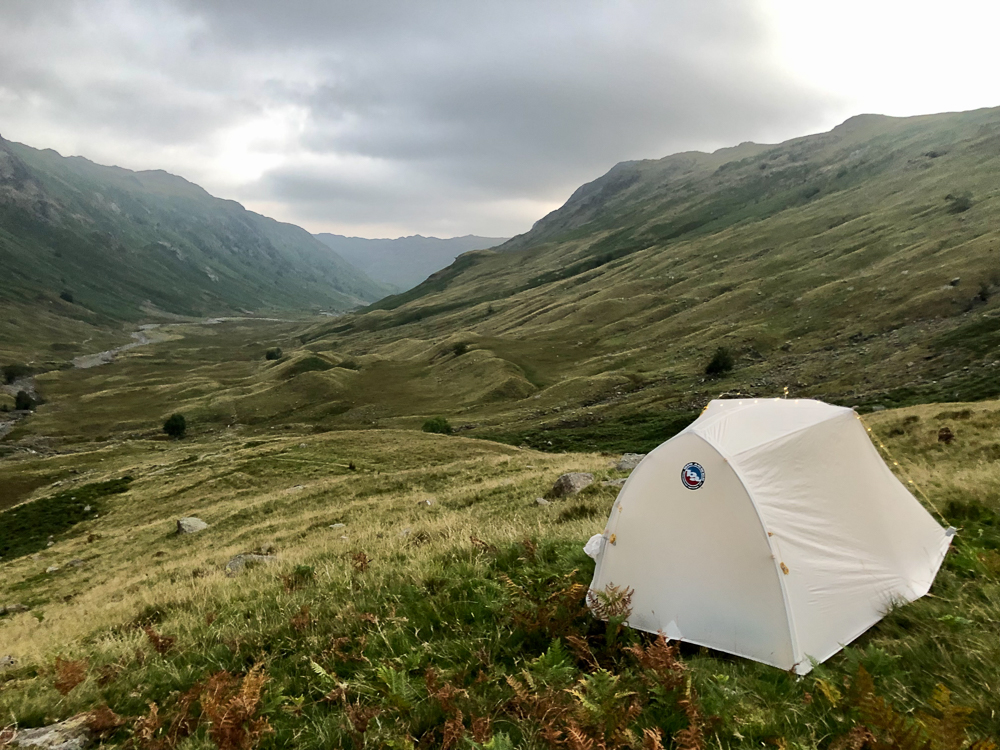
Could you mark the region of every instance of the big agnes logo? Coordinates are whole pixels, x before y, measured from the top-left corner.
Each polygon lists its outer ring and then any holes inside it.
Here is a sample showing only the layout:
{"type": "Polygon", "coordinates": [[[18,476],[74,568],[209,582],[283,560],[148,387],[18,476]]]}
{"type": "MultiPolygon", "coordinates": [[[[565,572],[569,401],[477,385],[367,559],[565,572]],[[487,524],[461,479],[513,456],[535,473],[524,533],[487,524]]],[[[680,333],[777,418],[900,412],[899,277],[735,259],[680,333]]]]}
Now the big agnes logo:
{"type": "Polygon", "coordinates": [[[704,468],[698,463],[694,462],[690,462],[683,467],[681,474],[682,483],[687,489],[696,490],[700,488],[704,483],[706,477],[704,468]]]}

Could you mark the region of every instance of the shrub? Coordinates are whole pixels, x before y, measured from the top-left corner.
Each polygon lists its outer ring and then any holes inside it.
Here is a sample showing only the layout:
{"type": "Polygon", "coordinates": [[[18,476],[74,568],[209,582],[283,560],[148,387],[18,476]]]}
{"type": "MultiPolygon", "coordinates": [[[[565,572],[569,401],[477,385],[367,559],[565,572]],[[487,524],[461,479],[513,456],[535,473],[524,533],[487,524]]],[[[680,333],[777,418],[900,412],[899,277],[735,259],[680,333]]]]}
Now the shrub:
{"type": "Polygon", "coordinates": [[[949,213],[961,213],[970,209],[973,204],[971,195],[967,194],[958,195],[950,194],[944,199],[949,203],[948,210],[949,213]]]}
{"type": "Polygon", "coordinates": [[[729,372],[735,367],[735,359],[730,349],[720,346],[715,352],[712,358],[705,368],[705,374],[714,376],[721,375],[729,372]]]}
{"type": "Polygon", "coordinates": [[[15,399],[15,410],[32,410],[35,406],[35,400],[25,391],[21,390],[17,392],[15,399]]]}
{"type": "Polygon", "coordinates": [[[186,429],[186,419],[182,414],[176,413],[167,418],[163,425],[163,430],[170,438],[179,439],[184,436],[186,429]]]}
{"type": "Polygon", "coordinates": [[[26,377],[32,374],[32,370],[28,365],[17,363],[14,363],[3,366],[3,373],[4,381],[9,385],[19,378],[26,377]]]}
{"type": "Polygon", "coordinates": [[[452,349],[455,356],[460,356],[468,352],[469,348],[468,344],[464,342],[458,342],[453,345],[452,349]]]}
{"type": "Polygon", "coordinates": [[[444,417],[438,416],[425,421],[422,428],[424,432],[442,434],[451,434],[453,430],[449,422],[444,417]]]}
{"type": "Polygon", "coordinates": [[[60,292],[59,297],[64,301],[72,304],[74,301],[74,297],[72,292],[68,290],[64,290],[60,292]]]}
{"type": "Polygon", "coordinates": [[[265,359],[270,361],[273,360],[279,360],[282,356],[283,353],[281,347],[274,347],[266,350],[265,355],[265,359]]]}

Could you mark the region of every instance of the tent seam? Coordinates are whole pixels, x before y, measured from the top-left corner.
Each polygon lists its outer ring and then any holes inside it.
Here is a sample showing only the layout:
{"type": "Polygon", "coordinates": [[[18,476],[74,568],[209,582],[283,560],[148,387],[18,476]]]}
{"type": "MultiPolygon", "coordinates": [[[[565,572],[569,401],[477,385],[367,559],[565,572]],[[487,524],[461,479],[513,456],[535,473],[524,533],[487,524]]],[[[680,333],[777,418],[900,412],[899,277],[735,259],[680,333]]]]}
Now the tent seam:
{"type": "Polygon", "coordinates": [[[724,459],[739,480],[751,502],[765,536],[765,540],[771,553],[785,608],[786,620],[792,649],[793,667],[798,665],[806,657],[802,654],[789,595],[784,579],[784,572],[778,567],[782,561],[778,559],[779,555],[753,492],[744,477],[737,463],[731,459],[730,455],[723,451],[716,445],[700,435],[698,435],[724,459]]]}
{"type": "MultiPolygon", "coordinates": [[[[732,455],[739,456],[745,453],[787,438],[800,432],[804,431],[824,422],[844,415],[849,412],[851,414],[857,416],[854,411],[845,407],[838,407],[847,410],[844,412],[839,411],[829,416],[782,434],[754,444],[743,449],[732,455]]],[[[714,447],[715,443],[711,441],[698,430],[693,429],[689,426],[685,431],[689,429],[714,447]]]]}

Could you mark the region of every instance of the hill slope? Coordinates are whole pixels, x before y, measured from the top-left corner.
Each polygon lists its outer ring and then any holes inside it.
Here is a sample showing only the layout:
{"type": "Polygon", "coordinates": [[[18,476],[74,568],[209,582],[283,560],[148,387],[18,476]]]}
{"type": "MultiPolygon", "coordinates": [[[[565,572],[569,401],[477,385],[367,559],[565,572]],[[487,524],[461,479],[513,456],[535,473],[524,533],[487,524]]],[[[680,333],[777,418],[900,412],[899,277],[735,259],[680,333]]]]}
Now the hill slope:
{"type": "Polygon", "coordinates": [[[321,232],[315,237],[374,279],[394,286],[403,291],[417,285],[433,273],[450,264],[461,254],[472,250],[487,249],[505,242],[506,238],[493,238],[470,235],[445,239],[417,235],[392,239],[370,239],[344,236],[321,232]]]}
{"type": "Polygon", "coordinates": [[[405,403],[439,410],[479,425],[483,432],[513,422],[547,431],[546,441],[560,430],[693,408],[706,397],[734,389],[759,395],[802,394],[857,404],[896,403],[991,396],[1000,393],[995,367],[1000,331],[996,292],[1000,289],[1000,187],[1000,109],[910,118],[859,115],[831,131],[772,146],[748,144],[710,154],[684,153],[657,160],[624,163],[577,191],[564,206],[495,250],[467,253],[411,291],[383,299],[365,311],[311,331],[308,346],[379,357],[380,370],[425,374],[406,381],[413,392],[405,403]],[[733,350],[736,368],[721,377],[705,377],[705,366],[719,345],[733,350]]]}
{"type": "Polygon", "coordinates": [[[222,314],[241,310],[324,309],[343,310],[380,298],[388,289],[365,276],[297,226],[281,223],[249,211],[233,201],[219,200],[185,179],[160,171],[139,172],[97,165],[81,157],[66,157],[0,139],[0,261],[8,272],[0,294],[0,304],[24,312],[26,318],[41,316],[94,324],[135,320],[155,310],[182,315],[222,314]]]}

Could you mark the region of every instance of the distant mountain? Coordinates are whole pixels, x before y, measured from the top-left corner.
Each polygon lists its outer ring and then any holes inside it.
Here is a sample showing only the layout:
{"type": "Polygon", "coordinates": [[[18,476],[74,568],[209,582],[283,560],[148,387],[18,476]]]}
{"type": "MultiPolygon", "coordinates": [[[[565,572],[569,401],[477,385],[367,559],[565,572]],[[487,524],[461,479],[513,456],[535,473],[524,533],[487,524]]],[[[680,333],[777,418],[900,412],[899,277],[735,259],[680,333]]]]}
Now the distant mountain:
{"type": "Polygon", "coordinates": [[[487,249],[505,242],[507,238],[493,238],[470,235],[446,239],[416,235],[394,239],[369,239],[322,233],[315,237],[374,279],[395,286],[399,291],[404,291],[420,283],[433,273],[449,265],[462,253],[473,250],[487,249]]]}
{"type": "Polygon", "coordinates": [[[381,298],[389,289],[367,277],[301,228],[250,212],[234,201],[215,198],[199,186],[163,171],[135,171],[96,164],[82,157],[64,157],[52,150],[40,150],[0,139],[0,262],[5,271],[0,293],[0,304],[19,311],[44,307],[47,313],[99,323],[139,319],[154,311],[185,315],[274,310],[344,310],[381,298]]]}
{"type": "Polygon", "coordinates": [[[491,250],[467,253],[417,286],[310,332],[310,347],[354,355],[377,355],[379,383],[373,370],[347,398],[362,404],[365,393],[392,392],[400,410],[447,415],[498,432],[521,423],[516,440],[535,429],[545,445],[560,444],[552,430],[591,430],[599,422],[636,425],[671,409],[688,414],[721,392],[813,396],[861,406],[995,398],[1000,389],[1000,108],[906,118],[861,114],[826,132],[771,145],[745,144],[710,154],[692,152],[622,164],[577,190],[565,205],[538,221],[529,232],[491,250]],[[721,346],[734,363],[731,372],[705,371],[721,346]]]}

